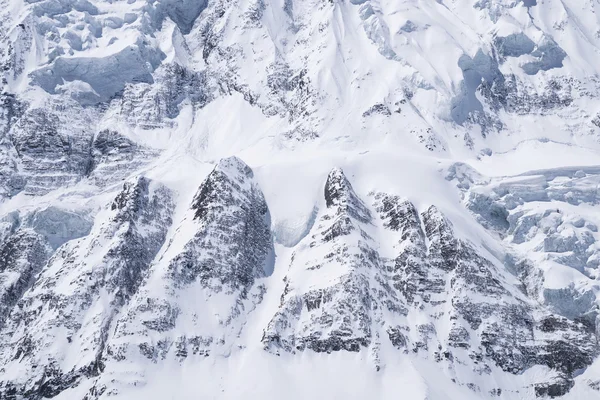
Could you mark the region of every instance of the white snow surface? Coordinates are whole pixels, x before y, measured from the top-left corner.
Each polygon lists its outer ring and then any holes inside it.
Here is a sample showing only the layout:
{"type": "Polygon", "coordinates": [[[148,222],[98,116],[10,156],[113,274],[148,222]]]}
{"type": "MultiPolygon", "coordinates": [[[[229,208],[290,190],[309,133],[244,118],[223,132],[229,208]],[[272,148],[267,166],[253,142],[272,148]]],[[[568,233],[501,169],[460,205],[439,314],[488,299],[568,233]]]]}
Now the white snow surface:
{"type": "MultiPolygon", "coordinates": [[[[62,261],[50,261],[38,276],[57,281],[55,292],[69,294],[86,269],[99,268],[113,238],[95,239],[110,221],[110,205],[124,184],[142,176],[172,193],[171,225],[164,227],[166,238],[152,261],[143,285],[145,292],[177,301],[185,318],[174,327],[173,335],[222,333],[235,338],[210,354],[153,361],[131,351],[123,363],[108,362],[99,380],[88,379],[57,394],[57,400],[83,399],[98,382],[110,387],[99,398],[130,399],[448,399],[535,399],[533,384],[552,376],[549,368],[537,365],[516,376],[495,368],[483,375],[459,366],[454,371],[419,353],[397,351],[389,342],[381,341],[381,370],[375,370],[367,351],[269,353],[261,341],[265,329],[283,302],[284,278],[293,281],[297,292],[326,288],[346,272],[344,264],[328,270],[292,271],[294,252],[302,262],[316,222],[327,213],[323,189],[331,169],[340,168],[373,215],[373,193],[396,195],[413,203],[419,213],[434,205],[449,219],[457,237],[466,241],[510,279],[514,290],[522,284],[537,288],[530,302],[574,320],[581,303],[559,303],[556,292],[591,297],[585,312],[600,308],[600,4],[597,0],[206,0],[130,1],[2,0],[1,23],[3,93],[17,96],[27,110],[41,109],[60,117],[61,134],[66,142],[91,141],[103,130],[114,130],[144,151],[139,163],[107,157],[108,172],[86,172],[69,181],[58,160],[37,169],[23,161],[22,152],[3,152],[1,164],[29,182],[23,191],[2,197],[0,219],[17,212],[22,218],[53,206],[95,223],[90,233],[62,233],[54,258],[71,251],[81,269],[67,270],[62,261]],[[252,169],[254,181],[268,205],[274,262],[273,271],[257,278],[252,290],[266,288],[261,301],[243,310],[248,314],[225,329],[220,318],[232,308],[230,293],[208,293],[194,287],[167,294],[162,274],[199,229],[191,205],[202,183],[221,160],[235,155],[252,169]],[[502,231],[486,224],[468,203],[474,194],[486,195],[506,209],[510,227],[502,231]],[[173,64],[197,78],[200,95],[168,79],[173,64]],[[506,261],[506,255],[531,263],[538,274],[523,283],[506,261]],[[532,41],[535,51],[520,42],[513,48],[499,39],[522,33],[532,41]],[[34,177],[44,176],[47,191],[35,192],[34,177]]],[[[113,293],[101,293],[81,316],[79,338],[67,345],[58,327],[51,334],[61,342],[50,343],[39,358],[58,355],[67,370],[85,364],[92,355],[84,352],[100,315],[111,314],[113,293]]],[[[600,399],[600,358],[574,376],[574,385],[564,399],[600,399]]],[[[381,257],[393,258],[397,238],[386,236],[375,222],[365,228],[381,257]]],[[[17,381],[30,374],[31,365],[12,360],[0,374],[17,381]]],[[[1,145],[17,138],[5,104],[2,109],[1,145]]],[[[53,328],[51,317],[39,316],[32,328],[40,338],[53,328]]],[[[124,318],[134,307],[127,302],[109,318],[124,318]]],[[[34,285],[23,296],[33,296],[43,289],[34,285]]],[[[0,283],[15,281],[14,275],[0,275],[0,283]]],[[[13,344],[22,331],[9,332],[13,344]]]]}

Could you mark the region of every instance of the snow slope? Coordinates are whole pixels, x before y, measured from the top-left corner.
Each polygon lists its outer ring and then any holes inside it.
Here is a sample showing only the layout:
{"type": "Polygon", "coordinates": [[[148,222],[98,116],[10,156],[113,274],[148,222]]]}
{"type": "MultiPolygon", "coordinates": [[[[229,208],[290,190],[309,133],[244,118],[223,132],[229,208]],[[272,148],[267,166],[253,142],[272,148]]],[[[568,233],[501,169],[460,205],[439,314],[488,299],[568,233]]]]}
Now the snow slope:
{"type": "Polygon", "coordinates": [[[2,66],[0,113],[0,399],[296,398],[521,399],[535,398],[600,399],[599,361],[600,251],[600,34],[596,0],[305,0],[117,0],[1,0],[0,59],[2,66]]]}

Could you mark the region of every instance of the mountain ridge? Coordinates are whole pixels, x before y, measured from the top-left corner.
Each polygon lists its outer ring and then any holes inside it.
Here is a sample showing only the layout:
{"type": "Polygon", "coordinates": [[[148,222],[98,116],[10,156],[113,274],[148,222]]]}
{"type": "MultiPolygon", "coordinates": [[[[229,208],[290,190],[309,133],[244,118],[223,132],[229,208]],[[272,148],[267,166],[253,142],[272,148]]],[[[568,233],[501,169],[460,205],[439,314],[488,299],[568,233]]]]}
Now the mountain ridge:
{"type": "Polygon", "coordinates": [[[600,196],[599,87],[600,38],[596,0],[391,1],[387,0],[218,0],[196,1],[1,0],[0,203],[0,399],[39,399],[308,397],[449,399],[600,398],[598,330],[600,243],[598,205],[600,196]]]}

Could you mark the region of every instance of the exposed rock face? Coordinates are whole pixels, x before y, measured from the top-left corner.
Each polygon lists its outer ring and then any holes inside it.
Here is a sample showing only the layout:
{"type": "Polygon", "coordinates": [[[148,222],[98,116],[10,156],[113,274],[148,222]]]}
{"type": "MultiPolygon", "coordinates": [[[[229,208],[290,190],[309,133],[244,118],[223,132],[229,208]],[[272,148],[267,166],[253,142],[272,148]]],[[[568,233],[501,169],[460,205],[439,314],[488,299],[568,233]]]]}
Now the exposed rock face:
{"type": "Polygon", "coordinates": [[[378,1],[374,0],[127,0],[0,0],[0,400],[143,398],[241,398],[294,397],[304,398],[407,397],[427,400],[556,397],[595,398],[600,394],[598,336],[600,332],[600,168],[598,164],[600,121],[600,37],[597,0],[378,1]],[[366,394],[357,392],[352,381],[363,381],[366,394]],[[321,381],[315,378],[325,370],[333,372],[321,381]]]}
{"type": "Polygon", "coordinates": [[[101,186],[121,181],[159,154],[137,144],[116,131],[104,130],[95,135],[91,127],[90,111],[83,110],[74,116],[66,115],[53,109],[31,108],[26,111],[21,110],[13,111],[18,115],[10,117],[17,122],[10,125],[6,133],[2,138],[2,149],[4,157],[0,182],[3,186],[1,194],[7,199],[21,192],[28,195],[44,195],[54,190],[68,188],[87,178],[91,178],[94,183],[101,186]]]}
{"type": "Polygon", "coordinates": [[[140,146],[118,132],[106,129],[98,133],[95,137],[91,145],[90,153],[91,157],[88,169],[88,175],[97,185],[102,186],[121,180],[125,178],[134,171],[147,164],[150,160],[158,155],[158,152],[140,146]]]}
{"type": "Polygon", "coordinates": [[[174,128],[177,124],[174,120],[180,113],[181,108],[188,103],[195,108],[203,108],[213,96],[214,83],[208,76],[206,71],[197,72],[176,63],[165,63],[155,74],[155,81],[150,83],[139,83],[135,85],[128,85],[125,89],[122,96],[111,102],[111,111],[116,112],[125,116],[125,121],[131,128],[140,128],[145,130],[174,128]]]}
{"type": "Polygon", "coordinates": [[[193,220],[203,225],[204,229],[198,233],[192,242],[188,242],[183,253],[174,260],[168,270],[178,285],[185,285],[198,280],[204,286],[217,291],[243,290],[253,285],[256,278],[263,277],[272,267],[269,263],[268,258],[272,245],[270,230],[270,218],[268,208],[260,189],[253,180],[253,171],[242,161],[234,156],[220,162],[215,169],[202,184],[192,203],[193,220]],[[226,238],[222,245],[200,251],[197,247],[214,238],[226,238]],[[195,260],[191,265],[188,260],[195,260]]]}
{"type": "MultiPolygon", "coordinates": [[[[117,323],[108,354],[113,364],[140,355],[154,362],[158,362],[168,357],[181,360],[188,357],[227,353],[237,340],[249,314],[261,300],[266,288],[259,281],[272,271],[273,255],[269,211],[261,191],[253,178],[253,171],[238,158],[232,157],[220,161],[200,186],[184,218],[180,221],[163,254],[152,266],[147,280],[117,323]]],[[[101,380],[98,386],[107,384],[107,380],[101,380]]]]}
{"type": "Polygon", "coordinates": [[[372,344],[373,310],[375,306],[371,291],[372,277],[380,267],[377,253],[372,248],[374,243],[364,229],[371,221],[371,213],[357,196],[341,169],[334,169],[328,176],[324,191],[326,210],[307,238],[300,245],[293,257],[281,302],[280,309],[270,322],[263,336],[265,347],[275,352],[279,349],[290,352],[307,349],[319,352],[329,352],[343,350],[356,352],[372,344]],[[296,281],[311,283],[299,285],[296,281]]]}
{"type": "Polygon", "coordinates": [[[3,238],[0,251],[0,327],[3,326],[6,319],[14,307],[28,289],[32,286],[36,279],[38,274],[51,254],[51,248],[41,235],[27,229],[23,229],[15,232],[3,238]]]}
{"type": "MultiPolygon", "coordinates": [[[[50,398],[84,386],[89,399],[118,394],[129,385],[147,384],[146,365],[228,356],[233,351],[245,351],[242,339],[266,293],[275,258],[269,209],[251,168],[237,157],[222,159],[203,181],[188,206],[174,221],[174,200],[169,189],[144,177],[128,181],[100,216],[90,231],[77,231],[85,217],[61,218],[65,226],[52,225],[56,218],[67,213],[55,208],[4,219],[0,252],[1,305],[0,348],[3,377],[0,394],[8,398],[50,398]]],[[[448,218],[434,205],[420,211],[408,199],[384,193],[371,193],[371,206],[364,202],[340,168],[330,171],[322,193],[323,208],[307,236],[296,245],[282,286],[277,309],[264,327],[261,343],[267,353],[299,357],[302,352],[325,353],[344,352],[364,354],[377,372],[395,357],[415,356],[437,364],[454,375],[454,384],[478,391],[473,376],[486,377],[501,374],[518,377],[535,368],[545,368],[545,377],[514,389],[552,397],[567,394],[575,385],[575,377],[593,363],[599,352],[591,305],[578,312],[556,300],[548,307],[537,302],[539,292],[552,299],[535,281],[535,269],[524,261],[505,266],[469,241],[460,238],[448,218]]],[[[124,157],[136,147],[121,137],[105,132],[93,144],[101,156],[117,156],[104,148],[122,148],[124,157]]],[[[491,183],[456,165],[447,177],[457,180],[462,190],[478,193],[479,186],[491,183]]],[[[547,230],[544,245],[554,254],[583,242],[558,241],[547,230]]],[[[484,224],[490,217],[476,201],[482,197],[464,196],[484,224]]],[[[509,226],[492,225],[494,232],[513,238],[513,211],[508,211],[509,226]]],[[[488,195],[484,202],[501,207],[502,200],[488,195]]],[[[575,220],[574,225],[583,228],[587,223],[575,220]]],[[[575,302],[576,293],[563,295],[575,302]]],[[[513,188],[501,193],[517,193],[513,188]]]]}
{"type": "MultiPolygon", "coordinates": [[[[82,239],[70,242],[53,255],[27,292],[17,285],[13,290],[23,296],[13,301],[17,305],[7,314],[0,344],[2,351],[2,380],[0,387],[1,397],[22,396],[26,398],[31,396],[52,397],[77,384],[85,377],[97,376],[103,369],[102,359],[107,339],[119,310],[137,290],[151,262],[163,243],[167,229],[170,224],[171,203],[169,191],[159,185],[154,185],[145,177],[124,184],[123,189],[111,204],[106,221],[96,224],[89,235],[82,239]],[[32,374],[23,374],[22,370],[30,370],[32,374]]],[[[40,268],[39,261],[31,257],[44,258],[44,242],[34,235],[29,238],[23,238],[18,242],[26,245],[26,240],[37,241],[37,249],[33,243],[27,249],[34,252],[30,257],[28,270],[22,270],[20,279],[26,284],[40,268]]],[[[27,258],[12,249],[10,240],[4,244],[6,265],[4,271],[19,268],[17,257],[27,258]]]]}
{"type": "MultiPolygon", "coordinates": [[[[457,371],[468,368],[482,375],[490,374],[496,368],[512,374],[520,374],[536,365],[544,365],[556,372],[554,381],[536,383],[536,392],[539,396],[565,394],[573,385],[573,373],[592,364],[599,350],[596,337],[585,324],[549,313],[521,292],[520,282],[483,257],[473,245],[457,238],[451,224],[437,208],[432,206],[419,214],[413,204],[396,196],[381,194],[375,195],[375,209],[381,221],[376,222],[340,170],[334,170],[328,177],[325,192],[326,209],[313,233],[295,253],[285,283],[280,308],[265,330],[263,341],[266,349],[275,352],[284,351],[293,353],[309,349],[317,352],[356,351],[369,346],[378,370],[382,365],[377,351],[381,340],[389,340],[394,347],[405,352],[410,351],[446,364],[457,371]],[[372,237],[365,232],[376,225],[389,232],[397,241],[393,248],[398,253],[394,259],[384,259],[377,253],[372,237]],[[413,320],[432,321],[426,324],[413,324],[413,320]]],[[[458,382],[468,386],[471,382],[458,382]]]]}
{"type": "MultiPolygon", "coordinates": [[[[512,311],[508,309],[502,313],[511,316],[506,326],[522,326],[521,333],[511,338],[509,343],[497,347],[497,339],[503,330],[503,325],[495,324],[482,335],[482,345],[493,359],[504,363],[503,369],[516,373],[534,364],[545,365],[558,372],[554,380],[534,384],[536,395],[553,397],[565,395],[574,385],[572,377],[592,363],[599,350],[597,340],[597,306],[589,279],[596,277],[596,225],[577,214],[573,214],[568,204],[595,204],[597,200],[587,182],[597,180],[597,171],[593,168],[587,172],[567,169],[542,171],[531,176],[526,175],[508,182],[498,179],[469,186],[465,198],[473,211],[486,210],[498,210],[491,220],[491,214],[480,214],[484,223],[496,220],[500,214],[507,225],[496,225],[498,231],[516,252],[523,248],[533,249],[528,258],[517,263],[512,256],[507,256],[507,267],[520,279],[524,292],[534,301],[534,309],[520,301],[512,311]],[[577,283],[555,280],[556,271],[546,265],[553,265],[557,268],[572,268],[580,273],[577,283]],[[517,350],[517,354],[508,354],[506,349],[517,350]],[[537,301],[546,304],[548,308],[535,305],[537,301]],[[490,193],[482,197],[481,192],[490,193]]],[[[464,182],[466,178],[451,174],[449,178],[464,182]]]]}
{"type": "Polygon", "coordinates": [[[17,122],[11,132],[11,140],[18,155],[23,177],[26,181],[24,189],[27,194],[44,194],[53,189],[70,185],[76,182],[87,172],[91,160],[89,152],[91,142],[89,134],[83,126],[66,126],[65,122],[57,114],[41,109],[29,109],[17,122]]]}

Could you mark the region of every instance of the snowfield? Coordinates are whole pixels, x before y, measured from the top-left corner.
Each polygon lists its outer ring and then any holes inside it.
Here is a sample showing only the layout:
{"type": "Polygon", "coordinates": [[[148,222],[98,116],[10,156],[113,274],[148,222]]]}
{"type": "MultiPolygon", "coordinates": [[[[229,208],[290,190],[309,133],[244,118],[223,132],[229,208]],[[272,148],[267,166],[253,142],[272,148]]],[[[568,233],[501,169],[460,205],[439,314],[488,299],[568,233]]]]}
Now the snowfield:
{"type": "Polygon", "coordinates": [[[0,59],[2,75],[0,101],[0,399],[27,400],[314,398],[349,399],[600,399],[600,4],[595,0],[114,0],[0,0],[0,59]]]}

